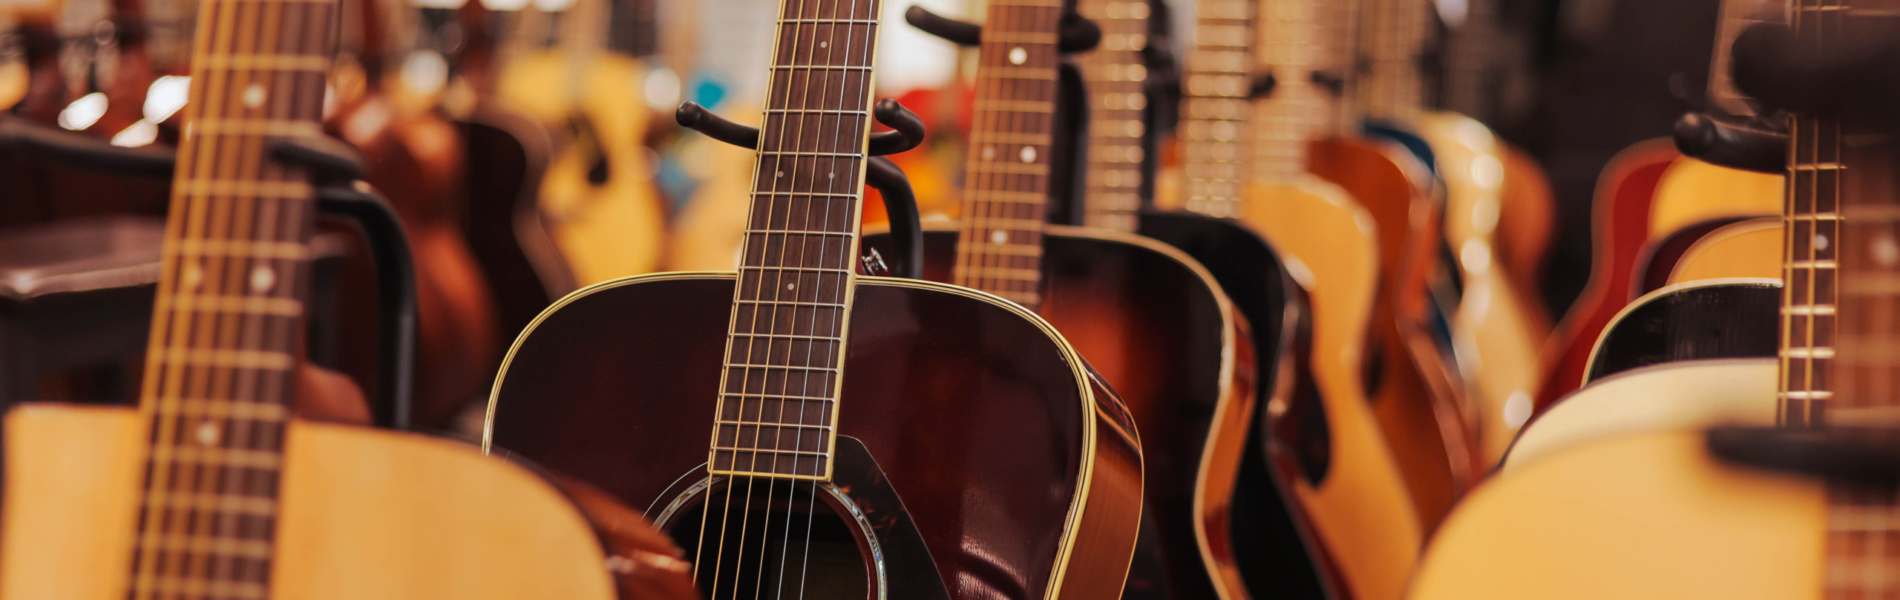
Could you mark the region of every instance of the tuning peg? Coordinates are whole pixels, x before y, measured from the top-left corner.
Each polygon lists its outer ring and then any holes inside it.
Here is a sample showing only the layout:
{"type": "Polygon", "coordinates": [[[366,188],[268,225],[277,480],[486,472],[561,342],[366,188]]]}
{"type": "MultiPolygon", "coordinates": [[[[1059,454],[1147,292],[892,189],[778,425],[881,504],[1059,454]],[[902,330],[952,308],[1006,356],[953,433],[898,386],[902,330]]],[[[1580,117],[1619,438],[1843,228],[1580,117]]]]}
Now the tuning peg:
{"type": "Polygon", "coordinates": [[[960,46],[973,47],[980,45],[982,26],[940,16],[920,6],[913,5],[905,13],[905,20],[914,27],[927,33],[960,46]]]}
{"type": "MultiPolygon", "coordinates": [[[[898,153],[912,149],[923,141],[926,131],[921,119],[896,101],[888,98],[879,101],[874,107],[873,115],[878,121],[894,130],[872,134],[867,149],[867,155],[876,156],[898,153]]],[[[722,142],[747,149],[757,149],[759,134],[758,128],[730,121],[693,102],[685,102],[676,110],[676,123],[722,142]]]]}
{"type": "Polygon", "coordinates": [[[1070,54],[1093,50],[1101,40],[1102,34],[1098,25],[1089,19],[1070,9],[1064,13],[1058,27],[1058,53],[1070,54]]]}
{"type": "Polygon", "coordinates": [[[1337,97],[1343,95],[1346,80],[1342,75],[1326,71],[1316,70],[1309,75],[1311,82],[1327,90],[1329,94],[1337,97]]]}
{"type": "Polygon", "coordinates": [[[1269,96],[1277,84],[1277,80],[1271,72],[1265,72],[1254,75],[1250,85],[1249,96],[1250,99],[1260,99],[1269,96]]]}
{"type": "Polygon", "coordinates": [[[1787,169],[1788,133],[1775,125],[1779,120],[1752,119],[1745,122],[1706,112],[1689,112],[1680,117],[1675,125],[1673,137],[1679,150],[1684,154],[1716,165],[1757,172],[1779,174],[1787,169]]]}

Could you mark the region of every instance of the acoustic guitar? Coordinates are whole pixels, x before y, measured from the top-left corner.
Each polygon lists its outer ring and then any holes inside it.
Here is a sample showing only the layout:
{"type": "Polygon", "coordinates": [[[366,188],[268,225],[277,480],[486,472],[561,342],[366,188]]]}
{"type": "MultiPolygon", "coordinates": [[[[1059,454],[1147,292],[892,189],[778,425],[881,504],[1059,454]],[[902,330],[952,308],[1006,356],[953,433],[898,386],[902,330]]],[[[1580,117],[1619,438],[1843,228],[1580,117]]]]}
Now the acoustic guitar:
{"type": "MultiPolygon", "coordinates": [[[[1897,594],[1885,543],[1893,531],[1891,491],[1777,477],[1716,462],[1702,436],[1680,432],[1649,432],[1571,447],[1498,480],[1474,494],[1447,523],[1429,551],[1413,591],[1414,598],[1590,598],[1617,597],[1866,598],[1897,594]]],[[[1891,378],[1896,368],[1890,348],[1898,333],[1889,319],[1895,300],[1891,218],[1896,206],[1892,138],[1853,119],[1796,114],[1791,127],[1790,206],[1815,208],[1805,219],[1789,219],[1788,237],[1802,262],[1788,265],[1776,420],[1790,428],[1889,426],[1894,400],[1890,386],[1867,384],[1891,378]],[[1807,286],[1838,276],[1838,289],[1807,286]]],[[[1893,39],[1892,20],[1858,13],[1891,14],[1893,3],[1798,0],[1789,8],[1794,43],[1804,51],[1824,50],[1857,39],[1893,39]]]]}
{"type": "MultiPolygon", "coordinates": [[[[609,50],[612,0],[579,0],[560,15],[559,46],[516,54],[502,67],[497,85],[501,96],[556,134],[557,147],[541,183],[539,198],[541,216],[576,283],[583,286],[625,276],[651,272],[660,268],[665,240],[666,210],[651,181],[654,167],[642,145],[649,121],[643,91],[646,69],[636,58],[609,50]]],[[[521,16],[547,21],[548,15],[528,11],[521,16]]]]}
{"type": "MultiPolygon", "coordinates": [[[[1168,597],[1231,597],[1245,593],[1232,558],[1235,537],[1229,535],[1230,504],[1255,407],[1255,350],[1245,318],[1206,268],[1174,246],[1132,233],[1147,217],[1130,212],[1140,199],[1123,191],[1082,199],[1086,221],[1097,227],[1075,227],[1045,224],[1059,167],[1067,163],[1057,150],[1059,107],[1072,106],[1059,92],[1057,38],[1061,2],[993,4],[987,8],[975,76],[976,90],[959,221],[925,233],[925,277],[991,293],[1037,312],[1063,333],[1124,400],[1141,432],[1147,492],[1143,515],[1152,523],[1153,546],[1164,562],[1165,576],[1158,582],[1131,581],[1131,586],[1156,587],[1168,597]]],[[[1140,134],[1145,123],[1123,119],[1121,132],[1140,134]]],[[[1104,37],[1107,47],[1126,45],[1127,37],[1104,37]]]]}
{"type": "Polygon", "coordinates": [[[0,598],[530,598],[612,599],[614,587],[606,556],[580,512],[531,472],[450,441],[294,420],[289,413],[301,351],[314,201],[303,174],[266,160],[262,144],[271,137],[315,133],[338,20],[334,2],[260,3],[249,0],[208,0],[199,10],[187,120],[192,124],[181,146],[139,409],[26,404],[6,416],[5,500],[0,508],[0,598]]]}
{"type": "MultiPolygon", "coordinates": [[[[1299,382],[1309,378],[1298,355],[1306,352],[1300,332],[1310,329],[1311,312],[1276,248],[1226,210],[1237,203],[1196,202],[1199,211],[1145,209],[1156,185],[1154,150],[1162,123],[1160,75],[1148,70],[1160,8],[1111,0],[1080,0],[1075,9],[1104,30],[1101,45],[1077,58],[1090,109],[1081,217],[1084,224],[1098,229],[1132,231],[1170,244],[1206,268],[1250,327],[1255,356],[1254,407],[1291,403],[1299,382]]],[[[1141,422],[1151,464],[1160,463],[1162,452],[1192,458],[1194,434],[1221,441],[1244,440],[1237,466],[1222,447],[1205,455],[1225,462],[1210,462],[1209,481],[1199,486],[1176,470],[1169,478],[1210,498],[1196,510],[1223,510],[1228,516],[1208,515],[1194,534],[1208,538],[1205,547],[1187,546],[1185,534],[1175,536],[1161,549],[1169,560],[1167,591],[1170,597],[1323,597],[1328,583],[1304,525],[1294,517],[1293,496],[1276,480],[1271,462],[1262,450],[1272,437],[1266,419],[1230,414],[1203,433],[1163,436],[1156,428],[1175,425],[1156,419],[1141,422]]],[[[1206,45],[1196,44],[1186,62],[1202,97],[1209,89],[1230,91],[1235,96],[1190,101],[1236,109],[1245,117],[1253,71],[1248,49],[1219,43],[1210,36],[1198,36],[1206,45]]],[[[1209,172],[1245,173],[1245,160],[1222,161],[1205,134],[1212,123],[1203,118],[1196,128],[1203,136],[1184,172],[1199,178],[1192,185],[1205,190],[1209,172]]],[[[1252,25],[1254,7],[1244,0],[1221,0],[1204,3],[1195,29],[1211,31],[1252,25]]],[[[1177,521],[1158,512],[1164,507],[1189,505],[1176,498],[1159,498],[1154,502],[1157,528],[1177,521]]],[[[1228,180],[1227,196],[1237,195],[1244,187],[1228,180]]]]}
{"type": "MultiPolygon", "coordinates": [[[[486,441],[494,452],[514,452],[639,508],[694,558],[695,580],[710,599],[755,598],[779,595],[834,598],[1116,598],[1122,593],[1143,507],[1143,456],[1129,411],[1051,325],[1016,304],[973,290],[928,282],[860,276],[855,271],[880,2],[873,0],[808,0],[782,3],[739,272],[658,274],[606,281],[568,296],[538,318],[512,347],[493,388],[486,441]]],[[[1219,365],[1238,359],[1202,354],[1196,364],[1219,365]]]]}

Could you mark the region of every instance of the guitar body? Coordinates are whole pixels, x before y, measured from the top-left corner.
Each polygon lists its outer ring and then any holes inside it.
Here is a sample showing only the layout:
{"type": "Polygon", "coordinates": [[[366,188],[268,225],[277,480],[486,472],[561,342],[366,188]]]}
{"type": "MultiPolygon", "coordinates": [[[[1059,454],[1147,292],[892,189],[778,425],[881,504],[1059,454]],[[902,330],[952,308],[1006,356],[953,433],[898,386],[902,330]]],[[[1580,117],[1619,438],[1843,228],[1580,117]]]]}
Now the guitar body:
{"type": "Polygon", "coordinates": [[[1773,426],[1776,422],[1779,361],[1769,357],[1692,360],[1663,363],[1629,370],[1592,381],[1528,423],[1521,431],[1500,467],[1503,473],[1512,473],[1565,449],[1625,434],[1641,432],[1698,431],[1719,425],[1773,426]]]}
{"type": "Polygon", "coordinates": [[[1705,235],[1684,252],[1669,275],[1668,283],[1673,285],[1696,281],[1737,278],[1763,278],[1776,279],[1781,277],[1781,256],[1784,251],[1784,225],[1779,218],[1759,217],[1728,224],[1705,235]]]}
{"type": "MultiPolygon", "coordinates": [[[[1246,322],[1207,271],[1178,250],[1154,240],[1102,229],[1048,226],[1043,233],[1043,301],[1038,313],[1063,335],[1120,395],[1140,430],[1146,494],[1144,512],[1152,522],[1166,568],[1165,597],[1212,597],[1239,593],[1243,585],[1233,564],[1228,507],[1255,407],[1255,352],[1246,322]]],[[[925,234],[925,280],[952,280],[958,230],[934,226],[925,234]]],[[[866,245],[890,252],[887,235],[866,235],[866,245]]]]}
{"type": "Polygon", "coordinates": [[[1724,465],[1709,455],[1701,433],[1660,433],[1626,436],[1567,449],[1490,482],[1467,498],[1440,530],[1425,555],[1409,597],[1418,600],[1662,598],[1820,599],[1825,588],[1825,542],[1829,511],[1822,484],[1724,465]]]}
{"type": "Polygon", "coordinates": [[[1503,148],[1483,125],[1469,118],[1449,113],[1430,113],[1417,122],[1417,132],[1432,145],[1438,173],[1447,191],[1443,233],[1463,287],[1450,321],[1457,359],[1468,390],[1466,413],[1472,423],[1482,465],[1496,464],[1532,411],[1532,399],[1542,375],[1537,353],[1546,334],[1540,313],[1519,292],[1497,254],[1497,229],[1502,211],[1504,168],[1503,148]]]}
{"type": "Polygon", "coordinates": [[[1601,331],[1628,302],[1635,265],[1649,237],[1649,219],[1657,185],[1671,163],[1680,156],[1670,140],[1656,139],[1635,144],[1612,158],[1598,179],[1592,210],[1593,257],[1590,276],[1581,294],[1544,343],[1541,355],[1545,357],[1543,381],[1535,399],[1538,413],[1581,386],[1591,351],[1601,331]]]}
{"type": "Polygon", "coordinates": [[[1713,281],[1685,284],[1662,290],[1634,301],[1605,330],[1595,350],[1584,386],[1530,422],[1520,433],[1506,458],[1506,465],[1520,465],[1571,446],[1617,434],[1646,431],[1697,430],[1720,424],[1774,425],[1776,420],[1779,362],[1777,357],[1781,287],[1779,279],[1713,281]]]}
{"type": "MultiPolygon", "coordinates": [[[[1311,327],[1300,322],[1310,320],[1311,310],[1304,306],[1303,293],[1287,273],[1278,250],[1240,221],[1177,211],[1155,211],[1141,213],[1138,234],[1170,244],[1207,269],[1249,325],[1257,366],[1254,384],[1256,407],[1288,402],[1297,380],[1311,380],[1310,374],[1293,372],[1305,365],[1297,333],[1311,327]]],[[[1236,568],[1248,594],[1228,594],[1228,598],[1266,597],[1327,598],[1326,571],[1316,562],[1322,554],[1297,516],[1288,487],[1281,486],[1263,450],[1272,438],[1265,415],[1245,424],[1245,447],[1235,474],[1229,520],[1231,559],[1220,559],[1217,545],[1209,543],[1220,569],[1236,568]]],[[[1243,424],[1225,423],[1221,427],[1235,427],[1243,424]]]]}
{"type": "MultiPolygon", "coordinates": [[[[616,597],[600,544],[579,511],[556,490],[527,470],[486,456],[460,443],[360,428],[292,421],[288,430],[269,597],[274,599],[557,598],[604,600],[616,597]]],[[[0,552],[0,598],[125,599],[141,497],[140,483],[149,432],[138,410],[31,403],[9,412],[6,423],[6,494],[0,552]]],[[[242,588],[229,595],[249,596],[242,588]]]]}
{"type": "MultiPolygon", "coordinates": [[[[1142,509],[1143,458],[1129,413],[1050,326],[1013,304],[962,287],[861,276],[855,285],[837,428],[839,439],[860,441],[870,467],[849,468],[841,456],[836,482],[851,476],[858,484],[825,486],[830,537],[813,548],[811,578],[831,587],[827,597],[871,597],[883,588],[897,595],[953,598],[1115,598],[1121,595],[1142,509]]],[[[672,274],[621,279],[583,289],[559,301],[518,337],[497,379],[490,405],[489,438],[497,451],[515,452],[561,475],[576,477],[640,509],[693,554],[708,498],[734,488],[729,477],[708,478],[705,470],[734,295],[734,273],[672,274]]]]}
{"type": "Polygon", "coordinates": [[[553,131],[567,132],[550,162],[539,192],[540,211],[551,236],[578,284],[584,286],[619,277],[651,272],[661,265],[666,211],[651,182],[653,168],[640,144],[645,137],[648,121],[641,88],[646,70],[636,59],[606,52],[588,58],[580,83],[572,82],[574,56],[558,52],[538,52],[510,58],[498,79],[498,92],[505,99],[553,131]],[[577,87],[572,105],[565,91],[577,87]]]}
{"type": "Polygon", "coordinates": [[[494,293],[498,330],[509,336],[520,331],[546,306],[577,287],[557,246],[549,235],[537,205],[538,192],[552,150],[546,130],[526,116],[491,102],[482,102],[456,124],[464,145],[468,243],[494,293]]]}
{"type": "MultiPolygon", "coordinates": [[[[1290,386],[1289,396],[1268,405],[1278,440],[1271,454],[1324,555],[1328,570],[1336,577],[1343,598],[1397,598],[1424,537],[1422,504],[1414,504],[1414,489],[1436,483],[1438,493],[1449,494],[1449,480],[1420,481],[1409,467],[1433,466],[1422,457],[1398,453],[1401,441],[1425,446],[1428,441],[1397,435],[1420,430],[1402,428],[1395,433],[1375,410],[1390,408],[1400,397],[1380,405],[1368,402],[1366,359],[1376,348],[1366,348],[1380,277],[1376,226],[1369,214],[1339,188],[1315,179],[1288,186],[1250,188],[1245,221],[1258,228],[1283,254],[1289,271],[1311,301],[1306,348],[1296,349],[1306,367],[1280,377],[1304,379],[1290,386]]],[[[1434,423],[1427,412],[1424,423],[1434,423]]]]}
{"type": "Polygon", "coordinates": [[[1496,234],[1496,251],[1500,264],[1513,283],[1527,313],[1535,324],[1534,329],[1547,336],[1551,327],[1551,317],[1541,298],[1543,269],[1551,248],[1555,226],[1555,199],[1548,178],[1536,160],[1520,148],[1499,141],[1504,168],[1501,209],[1496,234]]]}
{"type": "Polygon", "coordinates": [[[1652,239],[1662,238],[1679,229],[1714,219],[1781,215],[1785,191],[1784,177],[1777,174],[1764,174],[1722,167],[1684,156],[1673,163],[1658,184],[1651,217],[1650,235],[1652,239]]]}
{"type": "Polygon", "coordinates": [[[1677,361],[1775,356],[1780,328],[1779,305],[1783,289],[1779,279],[1739,279],[1689,283],[1658,291],[1632,302],[1606,329],[1599,339],[1586,373],[1585,383],[1620,372],[1651,365],[1677,361]]]}
{"type": "Polygon", "coordinates": [[[1715,232],[1731,225],[1760,217],[1724,216],[1694,223],[1678,228],[1650,240],[1636,266],[1636,278],[1631,292],[1632,296],[1647,295],[1668,285],[1669,277],[1679,265],[1682,258],[1704,238],[1715,232]]]}
{"type": "MultiPolygon", "coordinates": [[[[1439,203],[1420,188],[1417,177],[1427,177],[1422,166],[1411,155],[1393,144],[1344,137],[1320,138],[1309,144],[1309,172],[1345,193],[1319,192],[1322,203],[1304,202],[1316,207],[1352,201],[1373,219],[1368,225],[1378,253],[1371,257],[1375,279],[1363,283],[1355,276],[1341,279],[1345,295],[1370,294],[1373,304],[1364,313],[1355,307],[1339,318],[1367,319],[1371,337],[1363,351],[1361,385],[1404,472],[1422,523],[1428,531],[1450,508],[1456,497],[1482,472],[1465,428],[1458,383],[1441,368],[1449,349],[1433,331],[1442,329],[1443,321],[1424,297],[1428,283],[1435,279],[1441,236],[1435,235],[1439,203]]],[[[1298,221],[1270,225],[1263,219],[1249,219],[1258,226],[1288,229],[1291,235],[1311,236],[1314,230],[1298,221]]],[[[1313,256],[1336,252],[1333,239],[1315,236],[1313,256]]],[[[1339,301],[1319,298],[1336,296],[1315,291],[1317,306],[1339,301]]],[[[1272,202],[1270,187],[1254,193],[1268,194],[1260,202],[1272,202]]],[[[1317,313],[1316,320],[1336,318],[1317,313]]],[[[1330,213],[1338,208],[1315,208],[1330,213]]]]}
{"type": "MultiPolygon", "coordinates": [[[[462,228],[461,175],[466,166],[455,126],[430,111],[401,115],[388,97],[373,89],[341,107],[328,119],[327,128],[362,152],[365,158],[365,179],[387,196],[404,226],[414,255],[417,299],[417,335],[415,419],[418,424],[435,425],[479,397],[482,376],[493,367],[500,344],[493,293],[462,228]]],[[[349,282],[344,313],[360,320],[375,314],[378,305],[368,265],[354,271],[359,279],[349,282]]],[[[374,347],[373,326],[348,326],[348,348],[374,347]]]]}

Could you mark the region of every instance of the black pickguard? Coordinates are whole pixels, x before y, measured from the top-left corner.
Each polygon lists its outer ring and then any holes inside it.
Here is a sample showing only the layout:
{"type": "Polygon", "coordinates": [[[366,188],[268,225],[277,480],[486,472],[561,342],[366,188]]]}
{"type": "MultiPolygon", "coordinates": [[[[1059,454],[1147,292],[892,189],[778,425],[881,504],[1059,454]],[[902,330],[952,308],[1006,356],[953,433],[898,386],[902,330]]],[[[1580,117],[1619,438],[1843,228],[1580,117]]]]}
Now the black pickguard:
{"type": "Polygon", "coordinates": [[[1708,359],[1773,357],[1777,355],[1781,287],[1779,283],[1728,283],[1689,287],[1650,299],[1629,309],[1602,334],[1585,378],[1586,383],[1624,371],[1667,362],[1708,359]]]}

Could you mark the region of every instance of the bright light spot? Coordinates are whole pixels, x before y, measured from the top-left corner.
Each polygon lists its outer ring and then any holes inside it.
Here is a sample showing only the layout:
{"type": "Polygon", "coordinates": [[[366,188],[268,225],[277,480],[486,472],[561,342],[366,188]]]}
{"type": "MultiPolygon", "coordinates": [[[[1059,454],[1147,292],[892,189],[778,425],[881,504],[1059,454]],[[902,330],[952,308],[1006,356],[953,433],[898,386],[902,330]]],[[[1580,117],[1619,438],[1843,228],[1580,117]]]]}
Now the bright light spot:
{"type": "Polygon", "coordinates": [[[1829,245],[1829,239],[1824,235],[1820,235],[1816,234],[1813,244],[1816,250],[1826,250],[1829,245]]]}
{"type": "Polygon", "coordinates": [[[242,103],[249,108],[257,108],[261,106],[266,99],[266,93],[263,87],[258,84],[254,83],[247,87],[242,96],[242,103]]]}
{"type": "Polygon", "coordinates": [[[1461,262],[1466,270],[1475,274],[1485,272],[1490,267],[1490,251],[1487,244],[1477,239],[1466,240],[1460,251],[1461,262]]]}
{"type": "Polygon", "coordinates": [[[122,147],[141,147],[151,144],[157,140],[158,127],[150,121],[141,119],[116,134],[110,141],[112,145],[122,147]]]}
{"type": "Polygon", "coordinates": [[[1469,168],[1470,174],[1475,183],[1484,188],[1496,188],[1501,185],[1504,171],[1501,161],[1494,155],[1486,154],[1478,157],[1472,162],[1469,168]]]}
{"type": "MultiPolygon", "coordinates": [[[[913,89],[938,89],[950,82],[957,72],[958,48],[947,42],[911,27],[880,27],[876,62],[878,69],[877,83],[880,93],[894,96],[913,89]]],[[[913,2],[882,2],[881,21],[885,23],[903,23],[905,11],[912,5],[921,6],[943,16],[957,19],[969,16],[969,3],[958,0],[917,0],[913,2]]]]}
{"type": "Polygon", "coordinates": [[[454,9],[459,8],[464,4],[464,0],[410,0],[410,4],[417,7],[422,8],[454,9]]]}
{"type": "Polygon", "coordinates": [[[160,76],[149,86],[142,109],[142,114],[145,120],[155,123],[163,122],[185,106],[188,100],[191,78],[187,76],[168,76],[160,76]]]}
{"type": "Polygon", "coordinates": [[[1890,234],[1882,234],[1874,240],[1871,247],[1872,257],[1882,266],[1891,267],[1900,262],[1900,246],[1890,234]]]}
{"type": "Polygon", "coordinates": [[[1016,47],[1009,50],[1008,58],[1012,65],[1021,65],[1025,63],[1027,59],[1027,54],[1026,50],[1020,47],[1016,47]]]}
{"type": "Polygon", "coordinates": [[[1452,133],[1453,137],[1469,149],[1475,152],[1490,152],[1495,143],[1491,133],[1481,122],[1466,118],[1460,118],[1454,122],[1452,133]]]}
{"type": "Polygon", "coordinates": [[[1035,148],[1031,146],[1025,146],[1021,148],[1020,157],[1021,161],[1025,163],[1031,163],[1035,162],[1037,154],[1035,148]]]}
{"type": "Polygon", "coordinates": [[[420,50],[409,54],[404,62],[400,71],[400,77],[407,88],[425,94],[433,94],[444,88],[448,82],[449,66],[445,58],[440,54],[432,50],[420,50]]]}
{"type": "Polygon", "coordinates": [[[273,286],[275,281],[274,272],[270,269],[266,267],[258,267],[252,272],[250,280],[250,285],[253,291],[260,292],[266,291],[273,286]]]}
{"type": "Polygon", "coordinates": [[[1002,230],[993,230],[991,236],[992,243],[996,245],[1002,245],[1006,243],[1008,239],[1008,236],[1006,232],[1002,230]]]}
{"type": "Polygon", "coordinates": [[[541,10],[549,12],[558,12],[566,10],[574,5],[577,0],[533,0],[534,6],[541,10]]]}
{"type": "Polygon", "coordinates": [[[201,445],[208,446],[216,444],[220,436],[219,429],[215,423],[210,421],[205,421],[200,424],[196,431],[196,439],[201,445]]]}
{"type": "Polygon", "coordinates": [[[653,110],[665,112],[675,109],[680,103],[683,86],[680,77],[672,70],[659,66],[648,72],[643,83],[643,91],[647,102],[653,110]]]}
{"type": "Polygon", "coordinates": [[[108,101],[105,95],[99,91],[86,95],[74,101],[62,110],[57,119],[58,124],[65,129],[74,130],[83,130],[98,121],[103,115],[106,110],[108,101]]]}
{"type": "Polygon", "coordinates": [[[525,8],[528,4],[528,0],[482,0],[483,6],[489,10],[502,11],[517,11],[525,8]]]}
{"type": "Polygon", "coordinates": [[[1531,416],[1533,406],[1531,399],[1524,391],[1518,391],[1509,396],[1502,408],[1502,415],[1504,423],[1508,428],[1515,429],[1520,428],[1531,416]]]}
{"type": "Polygon", "coordinates": [[[1447,28],[1456,28],[1462,25],[1468,17],[1469,7],[1467,0],[1436,0],[1435,4],[1441,20],[1447,28]]]}

